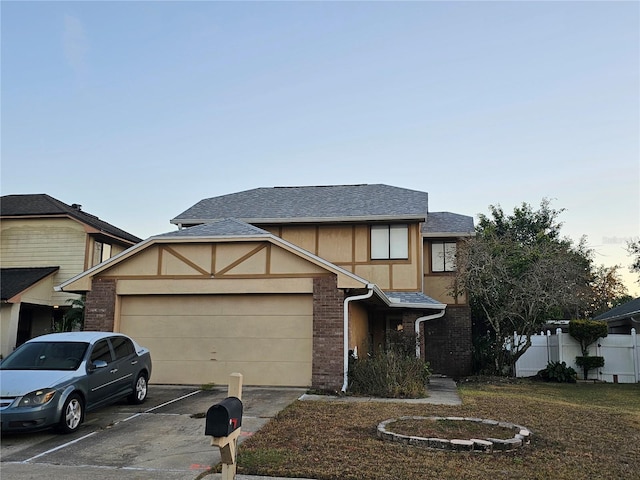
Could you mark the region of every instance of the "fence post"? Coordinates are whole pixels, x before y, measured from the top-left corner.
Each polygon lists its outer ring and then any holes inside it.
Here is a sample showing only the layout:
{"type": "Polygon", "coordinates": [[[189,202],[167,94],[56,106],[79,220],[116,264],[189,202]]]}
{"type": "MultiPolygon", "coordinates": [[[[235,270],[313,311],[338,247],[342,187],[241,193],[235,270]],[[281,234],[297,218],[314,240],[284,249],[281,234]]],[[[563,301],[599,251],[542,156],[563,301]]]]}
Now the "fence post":
{"type": "Polygon", "coordinates": [[[564,356],[562,340],[563,334],[561,327],[556,329],[556,334],[558,338],[558,362],[561,363],[564,361],[564,356]]]}
{"type": "Polygon", "coordinates": [[[640,382],[640,359],[639,357],[640,353],[638,349],[638,344],[637,340],[636,329],[632,327],[631,332],[631,339],[633,351],[633,363],[635,379],[636,383],[640,382]]]}
{"type": "Polygon", "coordinates": [[[549,342],[551,333],[550,330],[547,330],[546,334],[546,338],[547,356],[547,364],[549,364],[551,360],[550,350],[550,346],[549,342]]]}

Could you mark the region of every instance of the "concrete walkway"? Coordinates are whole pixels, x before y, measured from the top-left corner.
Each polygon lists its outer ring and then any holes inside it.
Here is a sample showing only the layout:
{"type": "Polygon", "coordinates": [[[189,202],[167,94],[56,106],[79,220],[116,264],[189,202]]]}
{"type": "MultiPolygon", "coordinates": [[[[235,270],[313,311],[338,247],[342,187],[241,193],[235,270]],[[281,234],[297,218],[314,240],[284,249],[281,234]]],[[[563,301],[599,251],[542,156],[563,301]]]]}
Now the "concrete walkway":
{"type": "Polygon", "coordinates": [[[424,398],[410,399],[381,398],[373,397],[337,396],[303,394],[298,400],[305,401],[330,401],[353,402],[377,402],[398,403],[421,404],[450,405],[461,405],[462,402],[458,393],[456,384],[454,380],[448,377],[440,376],[431,376],[427,391],[428,397],[424,398]]]}

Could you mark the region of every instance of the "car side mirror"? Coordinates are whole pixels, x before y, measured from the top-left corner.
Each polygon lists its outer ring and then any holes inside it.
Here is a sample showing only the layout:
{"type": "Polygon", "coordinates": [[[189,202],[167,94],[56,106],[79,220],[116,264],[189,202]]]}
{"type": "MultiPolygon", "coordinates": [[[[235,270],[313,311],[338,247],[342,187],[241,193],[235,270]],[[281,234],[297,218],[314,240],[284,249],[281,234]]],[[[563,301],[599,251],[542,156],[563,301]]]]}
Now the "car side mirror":
{"type": "Polygon", "coordinates": [[[89,366],[89,371],[92,372],[98,369],[107,367],[107,362],[103,360],[97,360],[92,362],[91,362],[89,366]]]}

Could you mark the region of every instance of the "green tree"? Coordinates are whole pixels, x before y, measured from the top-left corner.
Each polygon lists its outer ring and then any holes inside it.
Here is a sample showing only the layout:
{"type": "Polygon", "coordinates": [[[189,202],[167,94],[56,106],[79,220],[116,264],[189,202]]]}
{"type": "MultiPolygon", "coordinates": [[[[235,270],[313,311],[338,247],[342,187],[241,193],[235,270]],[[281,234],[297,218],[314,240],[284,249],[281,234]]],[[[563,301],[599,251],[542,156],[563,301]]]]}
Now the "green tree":
{"type": "Polygon", "coordinates": [[[575,316],[581,318],[591,318],[603,313],[620,304],[632,299],[628,294],[627,290],[618,271],[620,266],[606,267],[604,265],[596,266],[592,265],[589,286],[589,297],[585,304],[584,311],[575,316]]]}
{"type": "Polygon", "coordinates": [[[83,296],[75,299],[68,299],[66,302],[70,304],[70,308],[66,311],[61,320],[54,325],[54,332],[69,332],[78,329],[82,330],[84,321],[85,303],[85,297],[83,296]]]}
{"type": "Polygon", "coordinates": [[[583,241],[577,245],[560,236],[561,223],[557,220],[562,210],[551,209],[549,200],[544,199],[536,211],[525,203],[515,208],[512,214],[507,215],[500,206],[490,206],[490,216],[480,215],[475,237],[470,238],[462,243],[457,254],[457,272],[452,288],[454,294],[467,292],[473,311],[481,313],[492,332],[491,350],[494,372],[501,374],[508,373],[519,357],[531,346],[531,336],[538,331],[547,320],[561,316],[563,311],[580,311],[589,295],[590,258],[583,241]],[[514,331],[520,335],[521,341],[517,343],[511,341],[514,331]]]}

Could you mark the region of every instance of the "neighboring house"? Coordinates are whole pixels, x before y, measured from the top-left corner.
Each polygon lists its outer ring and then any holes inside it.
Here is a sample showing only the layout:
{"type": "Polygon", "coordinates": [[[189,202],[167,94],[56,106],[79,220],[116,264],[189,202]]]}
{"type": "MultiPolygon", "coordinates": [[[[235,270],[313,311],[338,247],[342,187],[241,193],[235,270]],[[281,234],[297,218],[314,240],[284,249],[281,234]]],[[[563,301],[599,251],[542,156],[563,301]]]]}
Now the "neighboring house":
{"type": "Polygon", "coordinates": [[[417,331],[423,341],[415,347],[439,374],[462,375],[469,373],[471,362],[471,314],[465,298],[453,298],[448,291],[454,274],[456,241],[474,233],[473,218],[446,212],[428,212],[428,193],[383,185],[343,185],[339,186],[260,188],[203,200],[171,220],[180,230],[151,238],[56,287],[62,291],[87,293],[86,329],[113,329],[130,335],[152,350],[155,382],[188,384],[225,383],[230,372],[241,371],[247,385],[276,385],[305,386],[331,390],[344,389],[349,355],[367,356],[387,347],[392,330],[408,333],[413,340],[417,331]]]}
{"type": "Polygon", "coordinates": [[[618,306],[594,318],[594,320],[603,320],[607,322],[609,334],[630,334],[632,328],[635,328],[637,332],[640,332],[640,297],[618,306]]]}
{"type": "Polygon", "coordinates": [[[61,319],[70,304],[67,300],[79,298],[77,294],[55,292],[53,287],[61,282],[86,270],[137,243],[140,239],[101,220],[97,217],[82,211],[80,205],[68,205],[45,194],[9,195],[0,197],[0,266],[1,293],[0,323],[1,353],[4,357],[17,346],[34,337],[51,331],[53,322],[61,319]]]}

